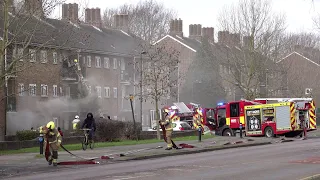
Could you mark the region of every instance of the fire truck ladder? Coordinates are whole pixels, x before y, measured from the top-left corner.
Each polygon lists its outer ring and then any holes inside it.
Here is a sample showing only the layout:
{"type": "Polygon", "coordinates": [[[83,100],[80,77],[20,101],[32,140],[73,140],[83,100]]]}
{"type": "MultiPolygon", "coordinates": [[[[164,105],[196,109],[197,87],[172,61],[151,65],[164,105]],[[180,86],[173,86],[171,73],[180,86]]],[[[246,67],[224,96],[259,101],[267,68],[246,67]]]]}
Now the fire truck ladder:
{"type": "Polygon", "coordinates": [[[311,101],[314,99],[310,98],[257,98],[254,100],[262,100],[271,101],[286,102],[290,102],[305,101],[311,101]]]}
{"type": "MultiPolygon", "coordinates": [[[[256,105],[263,104],[261,103],[252,101],[245,99],[242,98],[241,101],[249,102],[256,105]]],[[[257,100],[257,99],[256,98],[256,100],[257,100]]]]}
{"type": "Polygon", "coordinates": [[[69,59],[69,63],[74,65],[75,66],[73,66],[76,73],[79,79],[78,81],[80,81],[82,85],[83,84],[87,89],[88,90],[89,90],[89,86],[85,81],[83,75],[81,71],[81,66],[80,68],[79,60],[75,59],[72,63],[70,63],[70,61],[69,59]]]}

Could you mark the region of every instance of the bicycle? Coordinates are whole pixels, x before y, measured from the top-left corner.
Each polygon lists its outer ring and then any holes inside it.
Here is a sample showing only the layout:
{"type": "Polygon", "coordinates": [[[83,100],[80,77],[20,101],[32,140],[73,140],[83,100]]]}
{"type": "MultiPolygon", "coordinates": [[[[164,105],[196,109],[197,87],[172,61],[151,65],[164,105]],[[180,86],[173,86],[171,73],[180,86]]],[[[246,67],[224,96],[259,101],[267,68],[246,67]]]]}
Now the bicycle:
{"type": "Polygon", "coordinates": [[[82,148],[85,152],[85,149],[86,151],[88,144],[91,150],[92,148],[93,150],[94,146],[93,136],[92,139],[93,140],[89,141],[89,135],[88,131],[90,131],[93,129],[80,129],[84,131],[84,140],[82,142],[82,148]]]}

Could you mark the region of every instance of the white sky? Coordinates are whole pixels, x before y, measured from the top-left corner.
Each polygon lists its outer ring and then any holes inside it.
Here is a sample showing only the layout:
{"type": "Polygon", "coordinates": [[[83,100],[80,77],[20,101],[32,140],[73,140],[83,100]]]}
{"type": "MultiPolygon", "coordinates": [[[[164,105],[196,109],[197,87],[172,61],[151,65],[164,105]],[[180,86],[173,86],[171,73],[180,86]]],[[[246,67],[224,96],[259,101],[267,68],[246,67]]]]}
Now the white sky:
{"type": "MultiPolygon", "coordinates": [[[[167,8],[171,8],[176,10],[179,18],[183,19],[183,30],[185,35],[188,35],[188,29],[189,24],[202,24],[203,27],[215,27],[215,33],[218,31],[217,26],[217,15],[225,5],[230,5],[239,1],[240,0],[156,0],[164,3],[167,8]]],[[[273,0],[273,10],[279,12],[285,13],[287,20],[287,31],[294,32],[299,32],[303,31],[312,32],[316,32],[314,28],[312,18],[316,16],[320,10],[320,0],[312,0],[315,2],[313,4],[311,0],[273,0]]],[[[127,3],[136,3],[141,0],[66,0],[67,3],[78,3],[81,9],[85,7],[94,8],[99,7],[102,14],[105,8],[114,8],[120,5],[127,3]]],[[[61,16],[61,11],[58,10],[59,8],[54,12],[55,16],[61,16]]]]}

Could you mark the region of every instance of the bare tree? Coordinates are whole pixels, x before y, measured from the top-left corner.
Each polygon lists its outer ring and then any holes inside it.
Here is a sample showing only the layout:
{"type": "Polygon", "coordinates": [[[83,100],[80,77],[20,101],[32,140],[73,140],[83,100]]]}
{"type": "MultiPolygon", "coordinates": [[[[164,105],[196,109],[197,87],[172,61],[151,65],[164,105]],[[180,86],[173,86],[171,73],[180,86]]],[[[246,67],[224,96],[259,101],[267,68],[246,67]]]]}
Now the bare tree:
{"type": "Polygon", "coordinates": [[[176,12],[170,9],[168,9],[161,3],[154,0],[144,0],[146,1],[141,1],[136,5],[132,5],[125,4],[116,9],[106,9],[104,13],[103,22],[104,20],[104,25],[108,27],[112,27],[113,23],[113,15],[116,13],[125,14],[129,14],[129,28],[130,32],[141,38],[146,41],[152,43],[168,34],[170,27],[170,20],[176,18],[176,12]]]}
{"type": "MultiPolygon", "coordinates": [[[[158,109],[161,102],[165,100],[170,99],[170,96],[175,96],[178,83],[178,78],[177,74],[179,59],[179,52],[174,49],[169,47],[166,43],[162,44],[151,45],[147,44],[141,45],[141,48],[144,52],[144,56],[143,67],[142,69],[137,66],[137,71],[142,74],[142,78],[139,83],[136,84],[139,88],[142,84],[143,90],[144,88],[143,94],[139,94],[140,98],[144,98],[145,100],[149,100],[155,105],[156,113],[156,121],[160,118],[158,109]]],[[[159,126],[157,126],[157,136],[160,140],[160,135],[159,126]]]]}
{"type": "Polygon", "coordinates": [[[274,69],[274,62],[280,57],[279,50],[282,46],[281,37],[282,39],[285,28],[285,17],[272,12],[271,4],[266,0],[242,0],[235,6],[228,7],[221,12],[218,20],[222,29],[225,31],[222,35],[227,46],[220,46],[217,48],[220,52],[215,54],[219,54],[218,61],[226,67],[228,72],[226,75],[224,72],[222,78],[230,84],[239,88],[243,93],[245,98],[251,99],[261,94],[258,90],[262,86],[266,87],[266,83],[264,80],[267,73],[274,69]],[[243,44],[242,46],[239,39],[243,38],[243,44]]]}
{"type": "Polygon", "coordinates": [[[218,102],[222,101],[226,95],[219,75],[219,67],[216,62],[217,62],[216,57],[211,53],[210,49],[211,44],[207,41],[203,40],[201,46],[197,52],[196,58],[197,60],[192,62],[190,66],[186,75],[187,82],[186,80],[182,89],[181,87],[181,100],[189,102],[198,103],[205,107],[213,107],[218,102]]]}

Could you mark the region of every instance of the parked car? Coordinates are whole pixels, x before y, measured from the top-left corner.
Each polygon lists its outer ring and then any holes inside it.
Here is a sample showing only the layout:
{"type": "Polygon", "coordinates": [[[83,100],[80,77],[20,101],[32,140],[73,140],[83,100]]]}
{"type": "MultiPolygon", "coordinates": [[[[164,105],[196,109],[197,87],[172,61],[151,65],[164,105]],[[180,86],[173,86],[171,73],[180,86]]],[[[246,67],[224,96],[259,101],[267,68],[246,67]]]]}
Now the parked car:
{"type": "Polygon", "coordinates": [[[181,131],[188,130],[192,130],[192,128],[187,122],[181,121],[175,121],[177,122],[173,122],[173,131],[181,131]]]}
{"type": "MultiPolygon", "coordinates": [[[[187,122],[181,121],[176,121],[172,123],[173,127],[173,131],[181,131],[188,130],[192,130],[192,128],[187,122]]],[[[152,129],[152,130],[156,130],[156,126],[155,125],[152,129]]],[[[160,127],[160,131],[162,131],[162,130],[160,127]]]]}

